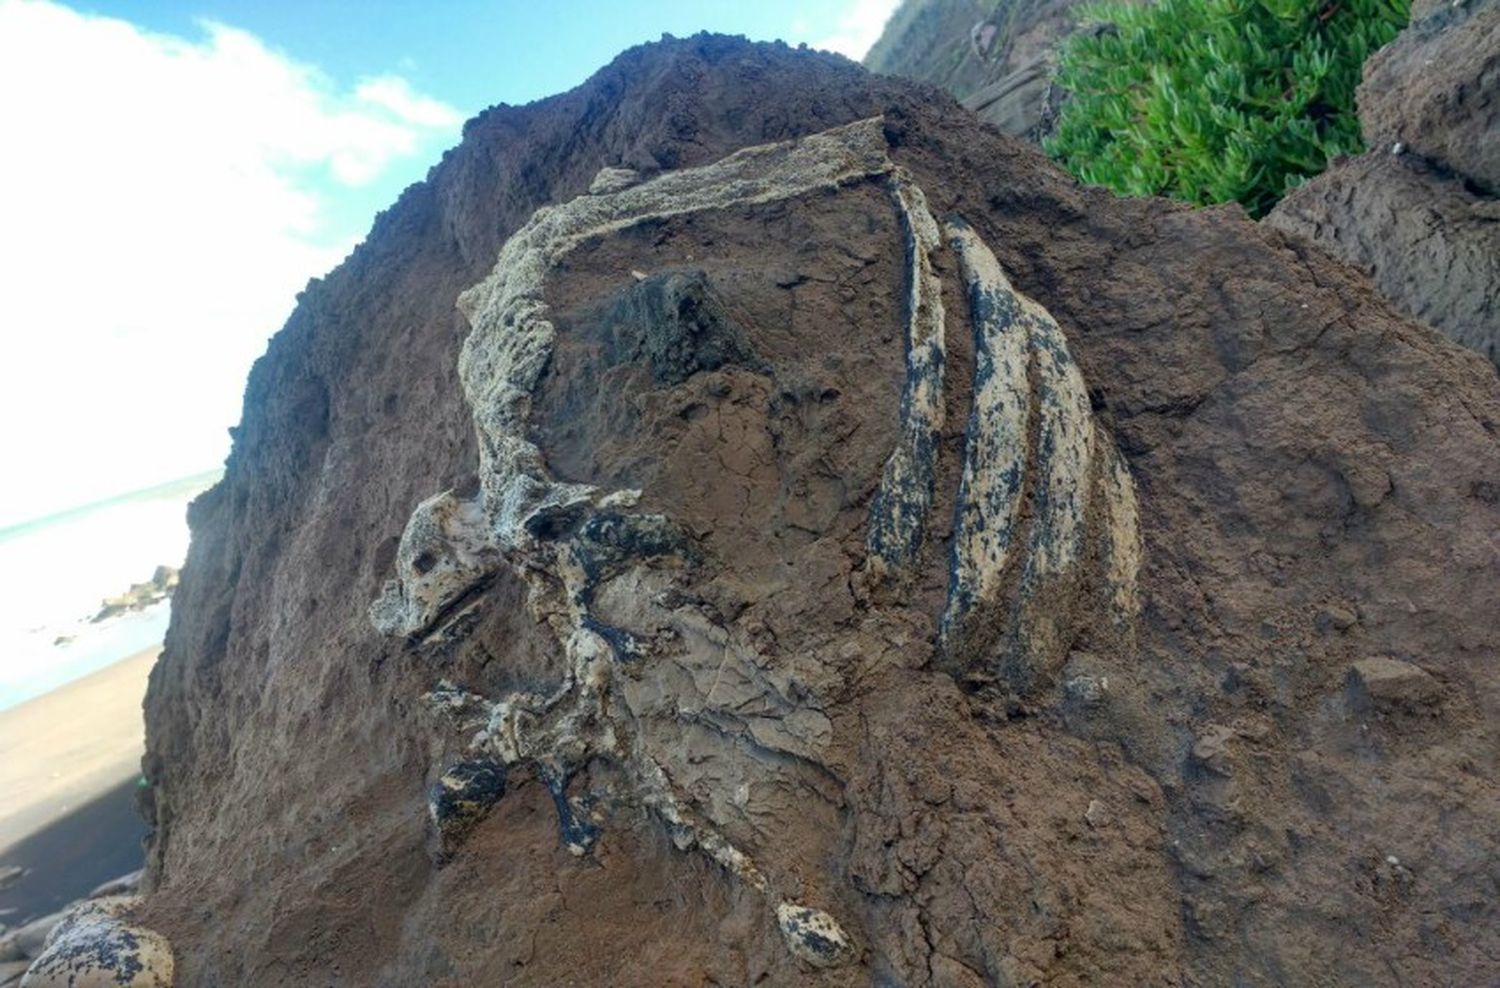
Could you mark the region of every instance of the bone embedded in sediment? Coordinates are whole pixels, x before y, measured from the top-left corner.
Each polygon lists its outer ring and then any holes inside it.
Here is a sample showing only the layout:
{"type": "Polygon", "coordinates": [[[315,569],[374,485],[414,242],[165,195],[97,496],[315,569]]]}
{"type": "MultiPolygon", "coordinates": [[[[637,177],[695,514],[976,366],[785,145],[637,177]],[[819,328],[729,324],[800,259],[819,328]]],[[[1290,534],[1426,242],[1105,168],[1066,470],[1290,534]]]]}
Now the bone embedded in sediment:
{"type": "Polygon", "coordinates": [[[1112,616],[1117,623],[1126,625],[1139,614],[1141,605],[1138,583],[1144,549],[1140,526],[1138,501],[1134,483],[1124,458],[1107,437],[1101,437],[1099,444],[1103,450],[1105,462],[1100,472],[1100,484],[1103,494],[1105,510],[1104,557],[1106,561],[1106,583],[1110,590],[1109,604],[1112,616]]]}
{"type": "Polygon", "coordinates": [[[411,635],[427,627],[450,605],[465,595],[474,585],[495,571],[501,560],[477,504],[446,491],[419,503],[406,525],[396,553],[396,579],[387,583],[380,597],[370,607],[370,617],[376,628],[387,635],[411,635]]]}
{"type": "MultiPolygon", "coordinates": [[[[640,647],[631,633],[602,619],[593,600],[602,582],[648,571],[676,552],[669,519],[635,513],[639,491],[610,491],[553,479],[538,448],[527,437],[532,394],[552,354],[556,334],[544,296],[548,272],[571,250],[590,239],[641,223],[697,212],[765,203],[889,176],[896,170],[887,153],[881,118],[873,118],[793,141],[746,149],[713,164],[632,183],[606,175],[590,195],[541,209],[505,242],[491,275],[459,297],[459,307],[472,326],[459,360],[459,377],[474,420],[479,452],[477,496],[465,503],[450,495],[420,505],[408,526],[411,551],[398,551],[397,578],[371,609],[377,627],[389,634],[423,631],[489,572],[483,567],[507,566],[528,586],[527,609],[555,635],[568,660],[564,681],[549,696],[517,692],[493,701],[449,687],[431,701],[471,734],[470,755],[505,765],[531,764],[553,793],[565,844],[579,853],[593,845],[583,799],[568,794],[569,781],[594,757],[610,758],[627,779],[619,795],[653,809],[682,847],[693,846],[757,890],[769,889],[769,878],[675,785],[665,768],[643,750],[637,714],[617,697],[619,671],[640,660],[640,647]],[[448,560],[441,569],[421,552],[448,560]]],[[[912,282],[918,295],[909,337],[922,370],[911,399],[930,430],[941,414],[941,307],[929,259],[918,256],[912,282]]],[[[774,718],[718,718],[723,730],[743,733],[747,743],[809,753],[829,731],[826,715],[773,709],[774,718]]],[[[918,189],[898,177],[893,184],[909,230],[930,251],[940,236],[918,189]]]]}
{"type": "Polygon", "coordinates": [[[1127,623],[1138,611],[1137,577],[1142,554],[1136,497],[1129,471],[1106,431],[1094,417],[1084,378],[1059,325],[1047,310],[1014,287],[995,255],[972,228],[957,217],[947,224],[948,240],[958,255],[970,303],[976,350],[973,397],[957,505],[949,592],[940,632],[942,647],[967,678],[979,681],[1000,677],[1022,694],[1038,687],[1061,661],[1079,624],[1108,618],[1127,623]],[[1097,579],[1088,579],[1087,567],[1097,567],[1097,579]]]}
{"type": "Polygon", "coordinates": [[[1077,599],[1087,520],[1085,515],[1095,488],[1095,445],[1097,433],[1084,380],[1060,327],[1046,310],[1020,293],[1014,293],[1019,303],[1018,321],[1026,327],[1036,431],[1030,449],[1031,478],[1030,501],[1032,514],[1025,562],[1015,596],[1011,639],[1001,663],[1015,689],[1025,693],[1044,685],[1048,674],[1065,659],[1068,635],[1076,622],[1104,616],[1077,599]]]}
{"type": "Polygon", "coordinates": [[[888,180],[901,222],[905,253],[905,283],[906,375],[900,406],[900,422],[897,442],[883,469],[881,483],[871,503],[867,531],[867,552],[872,573],[878,577],[905,574],[918,561],[933,500],[937,453],[944,420],[943,380],[946,344],[941,286],[931,255],[942,248],[940,229],[929,211],[924,193],[902,169],[896,169],[888,180]]]}
{"type": "Polygon", "coordinates": [[[778,925],[790,951],[799,958],[816,967],[834,967],[853,958],[854,945],[837,921],[826,911],[789,901],[778,903],[776,911],[778,925]]]}
{"type": "Polygon", "coordinates": [[[1020,297],[1015,293],[993,253],[967,224],[952,220],[946,231],[959,260],[971,311],[975,350],[974,384],[957,502],[948,598],[942,620],[942,637],[951,639],[972,610],[996,602],[1010,560],[1024,488],[1032,407],[1028,374],[1030,339],[1020,297]]]}

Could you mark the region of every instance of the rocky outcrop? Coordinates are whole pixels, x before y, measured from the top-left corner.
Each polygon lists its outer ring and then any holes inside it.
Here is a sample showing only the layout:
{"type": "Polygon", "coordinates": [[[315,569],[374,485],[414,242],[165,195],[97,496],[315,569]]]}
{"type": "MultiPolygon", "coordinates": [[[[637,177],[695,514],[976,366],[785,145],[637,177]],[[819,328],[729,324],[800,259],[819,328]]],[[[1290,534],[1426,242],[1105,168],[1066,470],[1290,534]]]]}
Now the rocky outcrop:
{"type": "Polygon", "coordinates": [[[1373,150],[1361,157],[1340,161],[1286,197],[1266,219],[1267,224],[1306,237],[1345,262],[1366,271],[1395,307],[1500,364],[1500,189],[1500,4],[1490,0],[1466,0],[1415,9],[1412,26],[1367,61],[1357,100],[1363,132],[1373,150]]]}
{"type": "Polygon", "coordinates": [[[1497,765],[1485,728],[1500,710],[1495,670],[1500,386],[1483,360],[1392,314],[1364,281],[1310,247],[1226,210],[1201,211],[1081,189],[1031,148],[1004,138],[943,97],[815,53],[704,36],[629,51],[575,92],[472,120],[462,145],[389,211],[343,267],[310,289],[253,374],[225,480],[192,506],[193,544],[147,704],[151,839],[146,897],[132,920],[169,938],[181,984],[532,984],[1440,983],[1493,981],[1497,765]]]}
{"type": "Polygon", "coordinates": [[[999,3],[974,0],[905,0],[889,19],[883,32],[863,62],[872,71],[909,78],[942,87],[961,100],[963,105],[1004,132],[1038,141],[1052,130],[1063,94],[1052,85],[1061,42],[1079,28],[1074,10],[1081,0],[1003,0],[999,3]]]}
{"type": "Polygon", "coordinates": [[[126,613],[143,610],[169,598],[175,590],[179,579],[179,572],[176,568],[162,565],[156,567],[150,580],[142,583],[132,584],[128,590],[119,595],[105,599],[92,619],[95,624],[126,613]]]}
{"type": "Polygon", "coordinates": [[[1500,200],[1477,195],[1460,179],[1444,173],[1412,154],[1393,154],[1387,148],[1335,163],[1327,172],[1287,195],[1264,221],[1269,225],[1307,238],[1336,257],[1367,273],[1383,295],[1401,310],[1500,365],[1500,200]]]}

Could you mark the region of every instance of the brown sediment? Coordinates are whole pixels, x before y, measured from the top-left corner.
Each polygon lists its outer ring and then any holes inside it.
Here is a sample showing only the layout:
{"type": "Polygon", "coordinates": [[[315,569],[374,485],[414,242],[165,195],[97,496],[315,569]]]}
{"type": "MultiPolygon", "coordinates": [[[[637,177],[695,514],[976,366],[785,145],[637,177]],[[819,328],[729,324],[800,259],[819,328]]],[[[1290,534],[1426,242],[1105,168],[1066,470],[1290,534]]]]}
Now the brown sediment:
{"type": "MultiPolygon", "coordinates": [[[[815,54],[704,36],[628,52],[579,90],[524,109],[496,108],[469,125],[465,143],[388,214],[345,266],[312,289],[254,374],[227,479],[193,507],[194,542],[148,706],[156,817],[144,925],[171,938],[185,983],[860,984],[1347,982],[1382,984],[1483,974],[1493,952],[1480,847],[1494,850],[1493,672],[1497,503],[1484,486],[1500,467],[1500,394],[1489,366],[1393,315],[1348,271],[1228,210],[1198,211],[1082,190],[1029,149],[997,136],[939,96],[815,54]],[[908,372],[900,218],[878,176],[599,229],[548,266],[538,301],[555,331],[520,395],[496,395],[458,353],[470,324],[452,309],[542,205],[635,194],[666,169],[682,180],[734,153],[875,118],[879,153],[911,176],[935,217],[963,216],[1016,288],[1055,320],[1089,393],[1087,419],[1124,457],[1144,543],[1132,635],[1104,634],[1120,618],[1109,593],[1080,593],[1024,706],[994,708],[933,662],[948,574],[948,533],[972,383],[948,389],[927,534],[909,598],[862,585],[870,507],[898,437],[908,372]],[[713,301],[708,339],[738,341],[667,375],[610,327],[637,309],[638,275],[692,278],[713,301]],[[499,796],[439,861],[430,854],[429,787],[478,745],[517,753],[499,796]],[[397,543],[415,510],[440,490],[486,510],[441,537],[479,562],[448,570],[397,543]],[[452,573],[462,604],[372,626],[367,604],[427,593],[410,574],[452,573]],[[1425,672],[1380,680],[1381,704],[1350,693],[1350,667],[1379,653],[1425,672]],[[510,515],[501,456],[513,439],[536,496],[510,515]],[[1419,684],[1420,704],[1385,694],[1419,684]]],[[[974,376],[952,252],[936,259],[953,346],[944,385],[974,376]]],[[[1110,585],[1103,552],[1086,548],[1078,588],[1110,585]]],[[[1121,501],[1082,518],[1099,535],[1121,501]]],[[[467,314],[486,326],[482,292],[467,314]]]]}

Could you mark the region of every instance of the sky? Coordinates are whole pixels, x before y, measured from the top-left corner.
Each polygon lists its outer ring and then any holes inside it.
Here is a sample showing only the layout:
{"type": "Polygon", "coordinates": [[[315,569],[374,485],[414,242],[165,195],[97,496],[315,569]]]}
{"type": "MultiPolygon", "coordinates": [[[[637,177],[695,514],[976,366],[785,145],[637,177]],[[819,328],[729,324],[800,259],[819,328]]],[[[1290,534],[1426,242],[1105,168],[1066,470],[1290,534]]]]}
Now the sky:
{"type": "Polygon", "coordinates": [[[463,120],[496,103],[520,104],[572,88],[630,44],[706,30],[800,43],[860,58],[877,37],[897,0],[686,0],[392,3],[385,0],[199,0],[106,0],[65,5],[35,0],[0,0],[0,274],[0,527],[212,468],[228,453],[228,430],[239,418],[245,375],[308,281],[335,267],[364,235],[375,215],[458,141],[463,120]]]}

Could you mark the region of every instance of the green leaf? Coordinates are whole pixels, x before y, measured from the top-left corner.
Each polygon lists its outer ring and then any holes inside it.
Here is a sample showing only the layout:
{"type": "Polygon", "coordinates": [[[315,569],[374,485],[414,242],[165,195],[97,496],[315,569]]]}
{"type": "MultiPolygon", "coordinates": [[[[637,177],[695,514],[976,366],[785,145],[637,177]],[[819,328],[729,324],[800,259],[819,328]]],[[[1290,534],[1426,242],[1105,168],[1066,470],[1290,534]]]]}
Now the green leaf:
{"type": "Polygon", "coordinates": [[[1153,5],[1106,3],[1089,5],[1079,13],[1086,23],[1113,23],[1115,31],[1074,35],[1060,53],[1057,83],[1071,94],[1044,149],[1081,179],[1126,194],[1164,193],[1195,203],[1239,200],[1253,216],[1265,213],[1286,190],[1325,167],[1330,155],[1358,150],[1361,144],[1353,103],[1364,58],[1399,33],[1409,14],[1409,0],[1159,0],[1153,5]]]}

